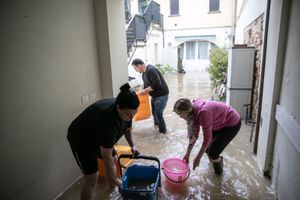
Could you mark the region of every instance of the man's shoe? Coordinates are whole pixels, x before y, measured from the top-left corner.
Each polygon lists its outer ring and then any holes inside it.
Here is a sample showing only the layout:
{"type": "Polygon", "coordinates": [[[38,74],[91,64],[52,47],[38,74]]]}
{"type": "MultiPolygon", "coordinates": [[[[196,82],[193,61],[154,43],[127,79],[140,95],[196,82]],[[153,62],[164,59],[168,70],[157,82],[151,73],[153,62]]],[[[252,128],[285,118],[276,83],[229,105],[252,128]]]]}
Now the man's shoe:
{"type": "Polygon", "coordinates": [[[213,161],[213,166],[215,173],[219,175],[222,174],[223,170],[223,158],[221,155],[221,161],[220,162],[216,162],[214,163],[213,161]]]}

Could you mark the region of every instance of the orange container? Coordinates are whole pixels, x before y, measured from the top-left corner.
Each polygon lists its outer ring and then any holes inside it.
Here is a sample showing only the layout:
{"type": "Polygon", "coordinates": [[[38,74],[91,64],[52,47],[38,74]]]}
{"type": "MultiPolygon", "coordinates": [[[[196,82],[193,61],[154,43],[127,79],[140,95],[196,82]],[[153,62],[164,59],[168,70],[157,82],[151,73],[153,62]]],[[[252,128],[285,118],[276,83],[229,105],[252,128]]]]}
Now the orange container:
{"type": "MultiPolygon", "coordinates": [[[[122,154],[131,154],[131,147],[128,146],[116,145],[113,147],[115,148],[117,157],[121,155],[122,154]]],[[[100,176],[104,176],[104,164],[102,159],[98,159],[98,175],[100,176]]],[[[121,164],[126,167],[130,165],[132,161],[132,159],[125,159],[125,158],[121,160],[121,164]]],[[[117,161],[116,164],[116,173],[117,177],[121,178],[120,176],[119,165],[117,161]]]]}
{"type": "Polygon", "coordinates": [[[144,95],[138,94],[138,96],[140,103],[138,110],[133,119],[136,121],[146,119],[148,119],[151,115],[150,105],[149,100],[149,94],[144,95]]]}

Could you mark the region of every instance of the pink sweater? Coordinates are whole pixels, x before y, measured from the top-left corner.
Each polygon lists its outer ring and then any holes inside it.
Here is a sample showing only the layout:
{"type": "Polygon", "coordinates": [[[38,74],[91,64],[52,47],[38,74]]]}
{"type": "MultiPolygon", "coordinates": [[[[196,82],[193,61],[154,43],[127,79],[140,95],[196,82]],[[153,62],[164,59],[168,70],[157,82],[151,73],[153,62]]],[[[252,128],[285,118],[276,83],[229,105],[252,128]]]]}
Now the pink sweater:
{"type": "Polygon", "coordinates": [[[208,101],[200,99],[197,99],[193,101],[194,114],[194,125],[195,131],[194,133],[198,135],[200,130],[200,126],[202,126],[203,134],[204,138],[203,139],[202,146],[207,148],[210,143],[212,139],[212,131],[216,131],[222,129],[226,127],[231,127],[237,125],[240,119],[240,116],[238,112],[233,108],[223,103],[214,101],[208,101]]]}

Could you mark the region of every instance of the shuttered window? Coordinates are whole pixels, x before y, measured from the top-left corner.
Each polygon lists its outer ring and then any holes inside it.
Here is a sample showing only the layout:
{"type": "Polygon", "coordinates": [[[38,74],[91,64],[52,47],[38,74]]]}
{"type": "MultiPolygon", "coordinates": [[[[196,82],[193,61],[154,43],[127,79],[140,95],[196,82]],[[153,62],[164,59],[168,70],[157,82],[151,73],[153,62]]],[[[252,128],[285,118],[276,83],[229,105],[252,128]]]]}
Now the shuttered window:
{"type": "Polygon", "coordinates": [[[220,0],[210,0],[209,3],[209,11],[212,12],[219,11],[219,6],[220,0]]]}
{"type": "Polygon", "coordinates": [[[170,15],[179,15],[179,0],[170,0],[170,15]]]}

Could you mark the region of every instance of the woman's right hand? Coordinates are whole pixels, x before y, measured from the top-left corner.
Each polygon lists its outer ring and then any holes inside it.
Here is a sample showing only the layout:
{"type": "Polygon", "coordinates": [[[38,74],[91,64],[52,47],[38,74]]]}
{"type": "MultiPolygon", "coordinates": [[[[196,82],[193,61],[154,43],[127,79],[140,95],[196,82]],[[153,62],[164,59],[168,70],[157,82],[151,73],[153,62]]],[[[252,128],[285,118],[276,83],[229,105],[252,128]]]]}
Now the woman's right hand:
{"type": "Polygon", "coordinates": [[[119,189],[122,189],[122,182],[120,178],[117,178],[115,183],[119,189]]]}
{"type": "Polygon", "coordinates": [[[183,160],[187,163],[189,163],[189,157],[191,156],[187,153],[183,158],[183,160]]]}

